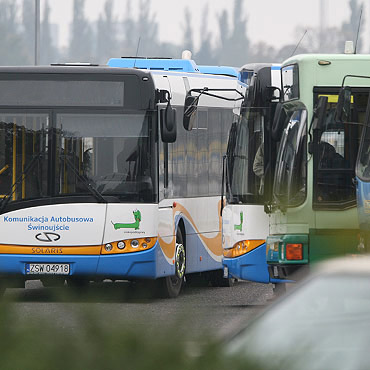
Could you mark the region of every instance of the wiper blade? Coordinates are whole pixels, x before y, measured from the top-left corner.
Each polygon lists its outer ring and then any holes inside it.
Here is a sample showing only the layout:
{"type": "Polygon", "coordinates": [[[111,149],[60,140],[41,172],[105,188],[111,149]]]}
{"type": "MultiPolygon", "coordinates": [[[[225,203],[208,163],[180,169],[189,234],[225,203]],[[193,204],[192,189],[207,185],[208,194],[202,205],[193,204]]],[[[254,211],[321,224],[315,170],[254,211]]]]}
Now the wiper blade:
{"type": "Polygon", "coordinates": [[[41,151],[40,153],[39,153],[35,156],[32,159],[16,180],[14,184],[13,184],[10,192],[6,194],[0,204],[0,214],[9,202],[12,196],[15,192],[19,184],[25,179],[28,174],[30,170],[37,161],[41,159],[42,155],[41,151]]]}
{"type": "Polygon", "coordinates": [[[88,180],[83,176],[81,175],[75,166],[68,158],[66,155],[60,155],[61,159],[63,159],[72,170],[73,172],[78,178],[86,187],[97,200],[102,203],[107,203],[106,199],[103,196],[96,188],[92,186],[88,180]]]}

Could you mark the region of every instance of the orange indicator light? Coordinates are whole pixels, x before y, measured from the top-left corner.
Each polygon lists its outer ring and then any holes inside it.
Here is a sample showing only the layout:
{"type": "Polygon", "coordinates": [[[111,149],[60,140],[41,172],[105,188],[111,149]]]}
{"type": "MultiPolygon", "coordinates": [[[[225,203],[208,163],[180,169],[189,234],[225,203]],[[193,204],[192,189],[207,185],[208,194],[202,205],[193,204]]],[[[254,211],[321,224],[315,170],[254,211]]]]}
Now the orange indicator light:
{"type": "Polygon", "coordinates": [[[303,245],[301,244],[286,244],[286,259],[289,260],[302,260],[303,258],[303,245]]]}

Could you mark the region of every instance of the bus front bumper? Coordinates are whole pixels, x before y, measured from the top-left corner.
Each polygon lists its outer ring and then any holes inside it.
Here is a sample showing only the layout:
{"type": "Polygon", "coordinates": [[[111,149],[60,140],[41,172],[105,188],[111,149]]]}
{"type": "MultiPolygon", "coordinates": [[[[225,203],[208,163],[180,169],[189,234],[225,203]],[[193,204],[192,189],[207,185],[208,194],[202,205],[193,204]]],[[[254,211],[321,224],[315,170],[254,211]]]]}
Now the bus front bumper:
{"type": "Polygon", "coordinates": [[[153,279],[171,274],[174,267],[167,262],[163,256],[163,252],[157,243],[154,247],[148,250],[131,253],[127,253],[107,255],[52,255],[10,254],[0,254],[0,276],[21,277],[25,280],[37,279],[43,276],[60,276],[62,275],[30,273],[27,267],[31,264],[67,264],[69,267],[69,273],[64,278],[76,277],[95,279],[120,279],[124,280],[137,279],[153,279]]]}
{"type": "Polygon", "coordinates": [[[268,271],[270,279],[280,279],[280,282],[287,282],[287,280],[291,281],[292,277],[293,277],[295,281],[297,276],[298,272],[302,273],[308,268],[308,264],[268,264],[268,271]]]}
{"type": "Polygon", "coordinates": [[[266,245],[265,243],[260,246],[247,253],[237,257],[231,258],[224,258],[223,261],[224,271],[227,271],[228,277],[233,278],[257,282],[264,283],[278,283],[282,281],[277,278],[273,277],[269,275],[268,266],[266,260],[266,245]]]}

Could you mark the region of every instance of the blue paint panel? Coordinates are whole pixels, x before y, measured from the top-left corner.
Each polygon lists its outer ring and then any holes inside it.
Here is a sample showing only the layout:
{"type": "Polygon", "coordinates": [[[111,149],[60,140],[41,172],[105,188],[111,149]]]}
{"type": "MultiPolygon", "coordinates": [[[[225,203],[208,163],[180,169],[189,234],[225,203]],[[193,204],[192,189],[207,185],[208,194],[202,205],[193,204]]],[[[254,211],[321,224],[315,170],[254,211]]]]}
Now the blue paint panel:
{"type": "Polygon", "coordinates": [[[168,275],[174,275],[175,271],[174,266],[169,264],[165,258],[161,249],[157,243],[154,247],[148,250],[134,253],[95,256],[83,255],[34,255],[16,254],[18,255],[4,254],[0,255],[0,274],[25,275],[25,267],[26,263],[69,263],[71,268],[70,276],[98,276],[104,278],[114,277],[123,279],[138,278],[155,278],[168,275]]]}
{"type": "Polygon", "coordinates": [[[229,76],[236,77],[240,79],[240,74],[237,68],[226,66],[198,66],[199,71],[202,73],[207,74],[224,75],[229,76]]]}
{"type": "Polygon", "coordinates": [[[183,218],[185,226],[186,234],[186,273],[192,273],[199,272],[222,269],[222,263],[214,260],[210,255],[207,250],[204,246],[202,242],[199,234],[197,234],[193,226],[187,219],[183,218]]]}
{"type": "Polygon", "coordinates": [[[188,72],[195,72],[199,73],[198,67],[193,60],[179,59],[163,59],[129,58],[112,58],[108,61],[107,65],[111,67],[128,68],[133,68],[153,70],[175,71],[188,72]]]}
{"type": "Polygon", "coordinates": [[[266,283],[277,283],[283,281],[279,279],[271,279],[269,275],[267,262],[266,261],[266,245],[265,243],[250,252],[239,257],[233,258],[224,258],[223,263],[224,266],[228,267],[230,277],[257,282],[266,283]]]}
{"type": "Polygon", "coordinates": [[[0,274],[12,274],[25,275],[25,263],[70,263],[71,275],[92,275],[96,273],[96,267],[100,256],[91,256],[69,255],[47,255],[11,254],[0,254],[0,274]]]}
{"type": "Polygon", "coordinates": [[[165,258],[161,249],[157,241],[154,247],[146,251],[142,251],[133,253],[110,255],[102,255],[100,258],[97,271],[97,275],[104,276],[116,276],[124,279],[137,278],[149,278],[154,279],[163,276],[174,275],[175,271],[174,266],[169,264],[165,258]]]}
{"type": "Polygon", "coordinates": [[[99,261],[97,271],[97,275],[102,276],[112,276],[119,277],[123,279],[128,278],[156,278],[155,248],[158,245],[146,251],[132,253],[109,255],[102,255],[99,261]]]}

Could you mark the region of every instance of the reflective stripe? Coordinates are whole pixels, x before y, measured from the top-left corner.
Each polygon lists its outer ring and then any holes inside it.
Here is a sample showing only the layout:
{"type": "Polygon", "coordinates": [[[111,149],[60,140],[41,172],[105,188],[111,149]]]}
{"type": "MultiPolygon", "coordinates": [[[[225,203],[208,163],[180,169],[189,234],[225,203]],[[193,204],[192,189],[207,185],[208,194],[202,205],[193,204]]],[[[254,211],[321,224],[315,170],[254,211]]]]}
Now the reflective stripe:
{"type": "Polygon", "coordinates": [[[58,247],[54,246],[50,247],[31,246],[9,245],[0,245],[0,254],[21,254],[44,255],[100,255],[102,245],[94,246],[64,246],[58,247]]]}

